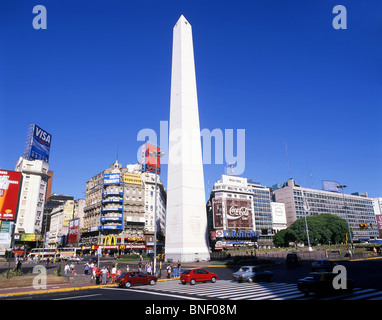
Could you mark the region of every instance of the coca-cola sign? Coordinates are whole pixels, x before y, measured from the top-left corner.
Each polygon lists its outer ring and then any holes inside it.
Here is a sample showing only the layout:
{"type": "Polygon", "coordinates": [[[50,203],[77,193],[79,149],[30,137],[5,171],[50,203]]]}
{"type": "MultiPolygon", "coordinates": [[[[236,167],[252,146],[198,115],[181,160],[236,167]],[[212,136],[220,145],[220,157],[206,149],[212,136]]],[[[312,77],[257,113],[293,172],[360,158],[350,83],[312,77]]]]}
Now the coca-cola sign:
{"type": "Polygon", "coordinates": [[[226,220],[228,228],[248,228],[253,229],[253,222],[251,205],[251,201],[249,200],[230,199],[226,199],[226,220]]]}

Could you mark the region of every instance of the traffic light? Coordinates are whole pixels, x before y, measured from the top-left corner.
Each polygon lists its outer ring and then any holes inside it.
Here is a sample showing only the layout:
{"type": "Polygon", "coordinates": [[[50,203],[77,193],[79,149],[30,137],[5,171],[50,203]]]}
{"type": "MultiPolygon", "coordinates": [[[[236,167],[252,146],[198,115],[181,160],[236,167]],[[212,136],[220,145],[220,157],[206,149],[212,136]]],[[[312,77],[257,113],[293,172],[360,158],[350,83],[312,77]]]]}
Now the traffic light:
{"type": "Polygon", "coordinates": [[[358,225],[360,226],[359,227],[361,230],[368,229],[368,227],[366,223],[362,223],[358,225]]]}

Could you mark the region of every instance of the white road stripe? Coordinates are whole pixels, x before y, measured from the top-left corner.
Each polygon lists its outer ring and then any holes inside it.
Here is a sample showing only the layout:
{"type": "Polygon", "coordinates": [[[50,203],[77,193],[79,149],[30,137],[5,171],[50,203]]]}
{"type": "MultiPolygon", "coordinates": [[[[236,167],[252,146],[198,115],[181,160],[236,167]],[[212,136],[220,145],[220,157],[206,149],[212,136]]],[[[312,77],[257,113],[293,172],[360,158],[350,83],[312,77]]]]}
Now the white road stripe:
{"type": "Polygon", "coordinates": [[[173,297],[181,299],[190,300],[204,300],[206,299],[198,298],[183,296],[176,295],[165,293],[157,292],[153,292],[150,290],[144,290],[134,289],[128,288],[130,289],[119,288],[105,287],[100,289],[105,290],[121,290],[126,292],[127,293],[132,291],[135,292],[142,293],[146,293],[154,295],[164,296],[173,297]]]}
{"type": "Polygon", "coordinates": [[[372,292],[367,294],[359,295],[352,297],[344,299],[345,300],[355,300],[362,299],[375,296],[377,295],[381,295],[382,293],[381,291],[375,291],[377,292],[372,292]]]}
{"type": "Polygon", "coordinates": [[[62,298],[51,299],[54,300],[67,300],[81,298],[96,296],[103,295],[101,294],[92,294],[90,295],[84,295],[78,296],[74,296],[62,298]]]}

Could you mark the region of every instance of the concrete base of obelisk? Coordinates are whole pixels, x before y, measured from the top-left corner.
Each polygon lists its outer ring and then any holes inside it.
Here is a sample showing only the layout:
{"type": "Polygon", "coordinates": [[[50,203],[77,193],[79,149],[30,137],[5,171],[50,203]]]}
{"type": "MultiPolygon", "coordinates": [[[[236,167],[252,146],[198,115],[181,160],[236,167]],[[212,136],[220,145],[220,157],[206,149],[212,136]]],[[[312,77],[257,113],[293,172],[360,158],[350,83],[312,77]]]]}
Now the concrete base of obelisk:
{"type": "Polygon", "coordinates": [[[209,252],[204,252],[206,251],[200,252],[194,252],[196,251],[190,252],[182,252],[179,250],[173,252],[169,252],[167,249],[165,256],[165,261],[168,262],[178,262],[178,261],[182,263],[188,262],[209,261],[210,261],[210,256],[209,252]]]}

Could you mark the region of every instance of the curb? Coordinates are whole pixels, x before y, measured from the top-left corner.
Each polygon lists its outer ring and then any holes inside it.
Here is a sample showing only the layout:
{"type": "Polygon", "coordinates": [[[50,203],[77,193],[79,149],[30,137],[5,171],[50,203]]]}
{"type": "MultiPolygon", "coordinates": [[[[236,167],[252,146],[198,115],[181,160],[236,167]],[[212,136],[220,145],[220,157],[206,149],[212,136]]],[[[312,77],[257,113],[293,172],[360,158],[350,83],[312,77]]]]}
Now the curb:
{"type": "MultiPolygon", "coordinates": [[[[62,288],[55,289],[37,290],[33,291],[15,292],[4,294],[0,294],[0,299],[14,296],[33,295],[64,292],[76,291],[93,289],[97,289],[107,287],[118,287],[114,284],[110,284],[108,285],[97,285],[76,287],[62,288]]],[[[177,280],[181,279],[178,276],[177,278],[163,279],[158,279],[157,282],[162,282],[169,281],[177,280]]]]}

